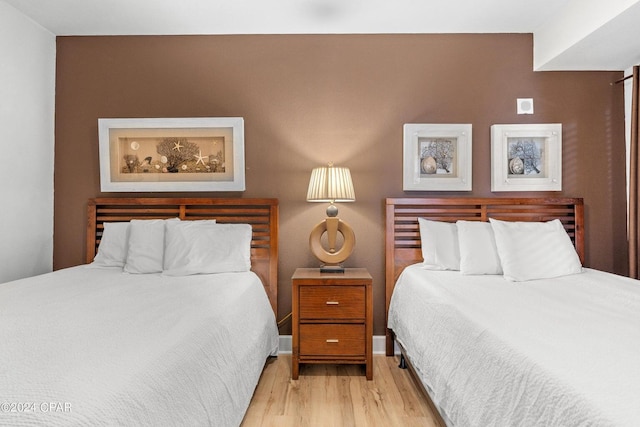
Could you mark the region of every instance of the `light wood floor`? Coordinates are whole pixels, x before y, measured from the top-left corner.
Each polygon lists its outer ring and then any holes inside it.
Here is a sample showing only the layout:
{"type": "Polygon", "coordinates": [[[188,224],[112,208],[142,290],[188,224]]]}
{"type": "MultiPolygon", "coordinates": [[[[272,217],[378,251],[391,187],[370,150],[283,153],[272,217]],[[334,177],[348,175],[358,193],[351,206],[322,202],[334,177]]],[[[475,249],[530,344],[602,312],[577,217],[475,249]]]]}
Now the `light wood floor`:
{"type": "Polygon", "coordinates": [[[413,382],[408,371],[397,368],[399,358],[374,355],[374,374],[372,382],[365,379],[363,367],[356,365],[301,365],[299,380],[291,380],[291,355],[281,355],[268,361],[241,427],[268,426],[325,427],[379,426],[383,427],[402,426],[438,427],[426,400],[413,382]]]}

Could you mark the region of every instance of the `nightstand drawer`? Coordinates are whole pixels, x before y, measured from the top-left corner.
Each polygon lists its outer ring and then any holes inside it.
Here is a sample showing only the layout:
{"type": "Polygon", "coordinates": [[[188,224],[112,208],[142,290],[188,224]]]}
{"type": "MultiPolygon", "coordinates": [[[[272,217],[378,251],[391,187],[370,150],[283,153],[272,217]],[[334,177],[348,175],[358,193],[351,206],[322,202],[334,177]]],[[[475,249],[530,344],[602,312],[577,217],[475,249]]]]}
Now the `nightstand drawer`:
{"type": "Polygon", "coordinates": [[[346,356],[361,356],[365,355],[365,325],[353,324],[302,324],[300,327],[300,355],[329,356],[335,355],[346,356]]]}
{"type": "Polygon", "coordinates": [[[300,319],[365,319],[365,286],[332,286],[301,286],[299,292],[300,319]]]}

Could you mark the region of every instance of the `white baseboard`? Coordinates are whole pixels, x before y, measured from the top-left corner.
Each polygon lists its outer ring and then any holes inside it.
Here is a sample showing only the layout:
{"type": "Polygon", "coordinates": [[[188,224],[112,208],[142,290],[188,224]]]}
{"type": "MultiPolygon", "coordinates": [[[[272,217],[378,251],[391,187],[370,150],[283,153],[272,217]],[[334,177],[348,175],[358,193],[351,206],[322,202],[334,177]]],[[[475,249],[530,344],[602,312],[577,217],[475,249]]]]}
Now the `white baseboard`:
{"type": "MultiPolygon", "coordinates": [[[[292,339],[291,335],[280,335],[279,340],[279,354],[291,354],[292,350],[292,339]]],[[[385,342],[386,338],[385,336],[379,336],[373,335],[373,354],[385,354],[386,352],[385,342]]]]}
{"type": "Polygon", "coordinates": [[[291,335],[280,335],[279,338],[279,346],[278,353],[281,354],[291,354],[292,352],[292,339],[291,335]]]}

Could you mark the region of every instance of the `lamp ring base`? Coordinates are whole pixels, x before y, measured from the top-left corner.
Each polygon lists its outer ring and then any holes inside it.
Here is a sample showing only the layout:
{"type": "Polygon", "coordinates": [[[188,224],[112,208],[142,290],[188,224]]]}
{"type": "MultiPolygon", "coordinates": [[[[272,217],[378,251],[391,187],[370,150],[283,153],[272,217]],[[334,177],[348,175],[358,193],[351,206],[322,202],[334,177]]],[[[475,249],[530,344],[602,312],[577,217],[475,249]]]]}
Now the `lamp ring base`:
{"type": "MultiPolygon", "coordinates": [[[[355,235],[352,228],[345,222],[336,218],[327,218],[326,220],[319,223],[313,228],[309,238],[310,251],[322,262],[328,265],[336,265],[340,264],[349,257],[353,250],[355,245],[355,235]],[[340,232],[343,236],[344,240],[342,247],[338,250],[331,248],[332,252],[328,251],[322,246],[321,237],[326,231],[330,233],[340,232]]],[[[329,235],[329,241],[335,241],[335,236],[329,235]]]]}

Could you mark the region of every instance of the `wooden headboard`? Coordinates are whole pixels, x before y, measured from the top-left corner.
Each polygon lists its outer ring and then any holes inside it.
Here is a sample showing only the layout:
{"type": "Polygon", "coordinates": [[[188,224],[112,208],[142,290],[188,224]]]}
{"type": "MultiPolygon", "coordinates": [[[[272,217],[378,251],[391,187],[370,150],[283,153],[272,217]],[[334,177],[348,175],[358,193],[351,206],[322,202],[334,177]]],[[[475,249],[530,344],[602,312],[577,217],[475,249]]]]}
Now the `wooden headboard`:
{"type": "Polygon", "coordinates": [[[278,233],[278,199],[261,199],[187,198],[96,198],[88,200],[88,218],[87,229],[86,262],[89,263],[93,260],[100,242],[105,222],[120,222],[135,219],[162,219],[178,217],[182,220],[214,219],[221,223],[246,223],[252,225],[253,235],[251,246],[251,259],[252,269],[262,280],[274,312],[277,317],[277,303],[278,233]]]}
{"type": "MultiPolygon", "coordinates": [[[[479,221],[486,221],[490,218],[508,221],[546,221],[560,219],[573,242],[580,259],[584,264],[584,207],[582,198],[453,198],[390,198],[386,200],[385,256],[386,276],[386,320],[388,320],[388,312],[391,296],[397,279],[405,267],[422,261],[421,245],[418,221],[419,217],[440,221],[454,222],[458,220],[479,221]]],[[[387,330],[386,355],[393,355],[393,337],[391,331],[387,330]]]]}

